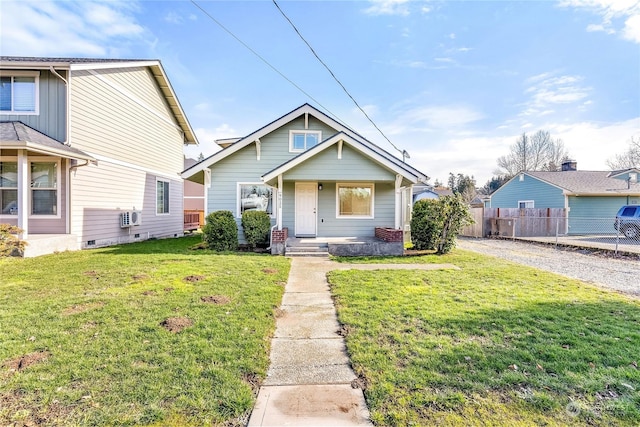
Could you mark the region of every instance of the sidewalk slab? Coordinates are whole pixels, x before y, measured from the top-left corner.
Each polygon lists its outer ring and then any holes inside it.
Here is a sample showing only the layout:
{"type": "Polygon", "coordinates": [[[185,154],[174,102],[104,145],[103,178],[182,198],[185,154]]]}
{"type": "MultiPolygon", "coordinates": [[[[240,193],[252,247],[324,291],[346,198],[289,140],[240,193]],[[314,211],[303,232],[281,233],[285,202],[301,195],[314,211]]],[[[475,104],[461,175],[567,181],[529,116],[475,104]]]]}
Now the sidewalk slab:
{"type": "Polygon", "coordinates": [[[320,306],[283,306],[282,313],[278,319],[277,326],[274,337],[278,338],[305,339],[323,338],[339,338],[338,332],[339,326],[334,307],[330,305],[324,305],[320,306]]]}
{"type": "Polygon", "coordinates": [[[330,293],[325,291],[326,292],[285,292],[282,299],[281,305],[284,306],[292,305],[307,306],[312,306],[327,305],[333,308],[334,304],[333,300],[330,295],[330,293]]]}
{"type": "Polygon", "coordinates": [[[335,385],[276,386],[261,386],[254,409],[248,423],[248,427],[263,426],[358,426],[372,425],[369,421],[369,413],[361,390],[353,389],[349,384],[335,385]]]}

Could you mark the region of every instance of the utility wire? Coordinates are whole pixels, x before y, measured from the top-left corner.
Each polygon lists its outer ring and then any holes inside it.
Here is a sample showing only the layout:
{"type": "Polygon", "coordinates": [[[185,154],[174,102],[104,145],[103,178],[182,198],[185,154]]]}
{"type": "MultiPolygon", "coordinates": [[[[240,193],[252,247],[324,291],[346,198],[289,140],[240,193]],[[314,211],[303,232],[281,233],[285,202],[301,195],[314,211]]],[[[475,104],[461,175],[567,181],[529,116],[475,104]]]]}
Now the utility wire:
{"type": "Polygon", "coordinates": [[[406,155],[408,158],[408,153],[404,150],[399,149],[384,133],[376,124],[359,104],[329,67],[319,56],[310,44],[302,35],[295,25],[279,6],[276,0],[272,0],[276,7],[293,28],[297,34],[308,47],[316,58],[321,63],[356,106],[385,139],[398,151],[403,154],[403,161],[406,155]]]}
{"type": "Polygon", "coordinates": [[[199,9],[209,18],[221,28],[252,53],[256,56],[270,68],[278,74],[301,92],[329,113],[340,120],[337,116],[324,106],[317,100],[285,75],[258,53],[228,29],[208,12],[198,4],[195,0],[191,0],[191,3],[199,9]]]}

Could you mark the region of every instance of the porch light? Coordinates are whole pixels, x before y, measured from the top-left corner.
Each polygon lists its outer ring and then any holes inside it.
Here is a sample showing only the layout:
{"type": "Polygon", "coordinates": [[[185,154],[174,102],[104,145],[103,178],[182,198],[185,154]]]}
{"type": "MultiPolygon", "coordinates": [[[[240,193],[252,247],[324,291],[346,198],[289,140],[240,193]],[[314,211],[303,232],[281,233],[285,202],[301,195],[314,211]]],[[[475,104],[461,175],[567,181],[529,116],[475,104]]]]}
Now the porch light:
{"type": "Polygon", "coordinates": [[[319,183],[318,186],[318,190],[321,191],[322,191],[323,187],[322,183],[319,183]]]}

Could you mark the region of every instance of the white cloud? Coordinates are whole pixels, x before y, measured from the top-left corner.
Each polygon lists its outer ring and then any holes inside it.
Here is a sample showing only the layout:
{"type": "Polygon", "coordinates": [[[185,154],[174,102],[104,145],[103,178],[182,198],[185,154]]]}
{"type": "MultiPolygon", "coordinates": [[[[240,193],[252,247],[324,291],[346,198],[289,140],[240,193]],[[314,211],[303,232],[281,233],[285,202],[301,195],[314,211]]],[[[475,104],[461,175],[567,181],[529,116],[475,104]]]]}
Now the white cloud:
{"type": "Polygon", "coordinates": [[[525,89],[524,93],[530,96],[530,100],[525,103],[525,107],[520,116],[538,116],[547,115],[553,112],[552,106],[556,105],[576,103],[583,100],[582,105],[589,105],[588,97],[591,89],[582,85],[583,76],[571,75],[555,76],[554,73],[547,72],[528,78],[525,82],[529,87],[525,89]]]}
{"type": "Polygon", "coordinates": [[[408,0],[370,0],[371,6],[364,10],[365,13],[371,15],[394,15],[407,16],[410,14],[408,6],[408,0]]]}
{"type": "Polygon", "coordinates": [[[601,22],[597,24],[591,24],[587,26],[586,31],[602,31],[608,34],[620,34],[623,38],[631,41],[640,44],[640,3],[636,0],[563,0],[558,4],[562,7],[571,7],[589,11],[601,17],[601,22]]]}
{"type": "Polygon", "coordinates": [[[213,141],[220,139],[230,138],[239,136],[235,130],[226,123],[224,123],[214,129],[208,128],[199,128],[193,129],[197,137],[200,144],[197,146],[185,146],[183,151],[186,157],[197,159],[201,152],[205,158],[221,150],[221,148],[213,141]]]}
{"type": "Polygon", "coordinates": [[[153,39],[136,20],[137,2],[111,2],[105,3],[83,2],[56,2],[44,1],[3,1],[0,17],[0,46],[4,55],[41,56],[126,56],[128,52],[128,43],[139,42],[150,45],[153,39]]]}
{"type": "Polygon", "coordinates": [[[408,110],[394,114],[398,118],[394,121],[384,125],[384,129],[389,129],[386,133],[397,135],[397,134],[419,132],[432,132],[437,130],[449,132],[461,131],[467,125],[483,118],[482,114],[466,106],[421,106],[408,109],[408,110]]]}

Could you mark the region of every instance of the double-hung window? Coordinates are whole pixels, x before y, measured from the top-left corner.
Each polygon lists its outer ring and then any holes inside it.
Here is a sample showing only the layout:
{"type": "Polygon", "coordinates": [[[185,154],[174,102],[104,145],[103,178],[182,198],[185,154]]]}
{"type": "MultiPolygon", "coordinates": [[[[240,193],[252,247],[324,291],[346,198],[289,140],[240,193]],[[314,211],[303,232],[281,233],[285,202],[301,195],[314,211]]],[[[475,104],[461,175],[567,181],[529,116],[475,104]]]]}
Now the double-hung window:
{"type": "Polygon", "coordinates": [[[321,131],[291,130],[289,136],[290,148],[290,152],[303,152],[316,145],[321,141],[321,131]]]}
{"type": "Polygon", "coordinates": [[[156,214],[169,214],[169,181],[157,180],[156,183],[157,188],[156,195],[156,214]]]}
{"type": "Polygon", "coordinates": [[[338,183],[336,194],[337,218],[374,218],[374,184],[342,183],[338,183]]]}
{"type": "Polygon", "coordinates": [[[274,215],[274,193],[272,188],[262,183],[238,183],[238,217],[242,217],[242,214],[247,211],[254,210],[263,211],[272,216],[274,215]]]}
{"type": "Polygon", "coordinates": [[[521,209],[530,208],[534,208],[534,200],[525,200],[523,201],[518,201],[518,207],[521,209]]]}
{"type": "Polygon", "coordinates": [[[0,215],[17,215],[17,162],[13,161],[0,161],[0,215]]]}
{"type": "Polygon", "coordinates": [[[17,71],[8,72],[4,70],[0,72],[0,114],[29,115],[38,114],[38,93],[39,73],[26,71],[21,72],[17,71]]]}
{"type": "Polygon", "coordinates": [[[31,204],[31,215],[58,215],[58,208],[59,204],[57,187],[59,180],[59,176],[60,166],[58,161],[32,161],[30,164],[30,182],[31,204]]]}

